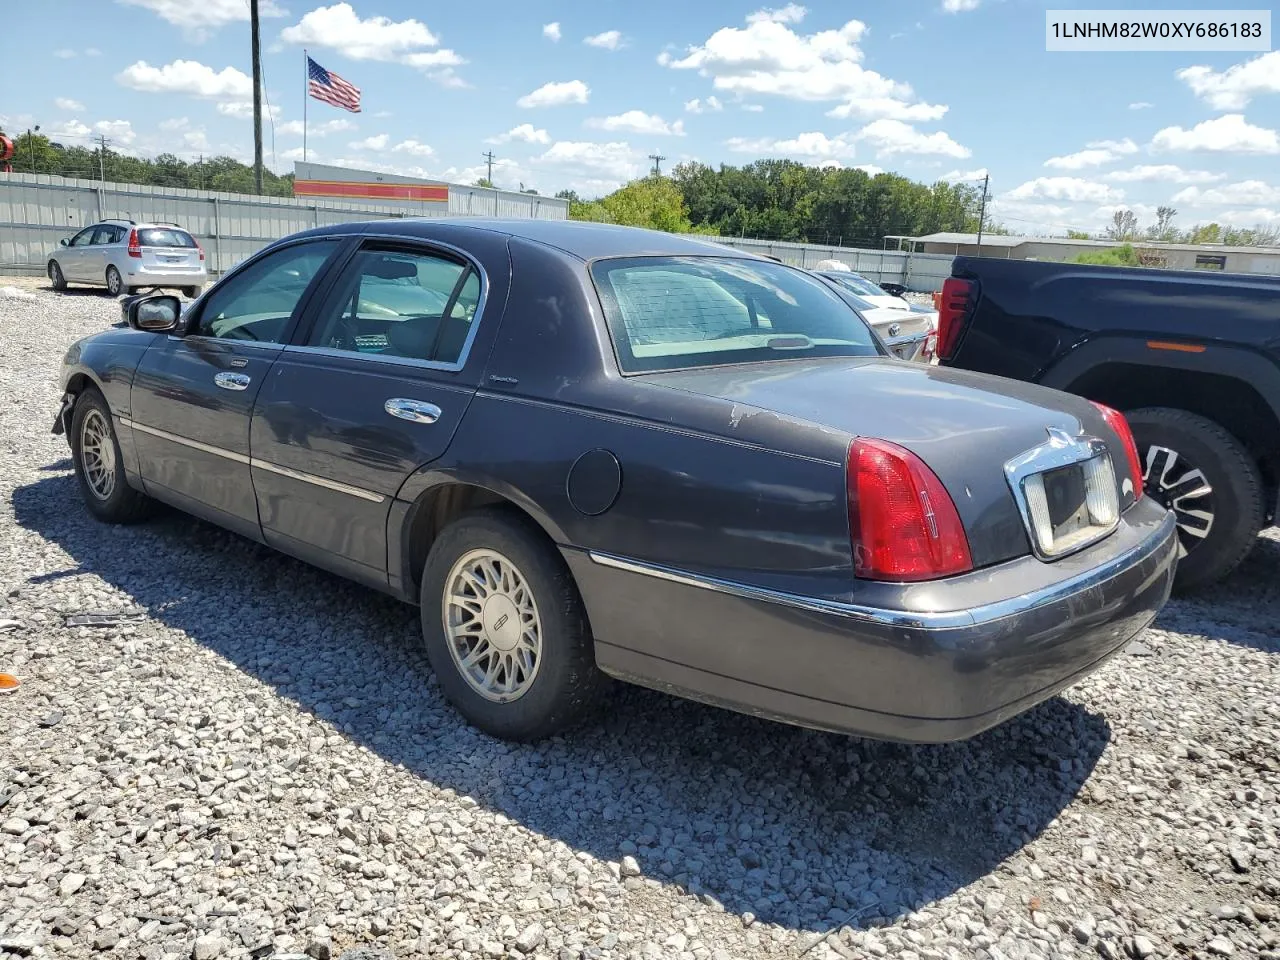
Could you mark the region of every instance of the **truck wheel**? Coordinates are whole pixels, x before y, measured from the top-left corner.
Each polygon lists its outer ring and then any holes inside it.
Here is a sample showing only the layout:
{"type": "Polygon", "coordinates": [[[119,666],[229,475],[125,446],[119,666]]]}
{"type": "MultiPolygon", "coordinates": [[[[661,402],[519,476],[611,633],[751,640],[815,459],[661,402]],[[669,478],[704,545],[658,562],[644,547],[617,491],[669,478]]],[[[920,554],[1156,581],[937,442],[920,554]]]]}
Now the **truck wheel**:
{"type": "Polygon", "coordinates": [[[1160,407],[1134,409],[1125,413],[1133,432],[1143,466],[1145,493],[1175,513],[1182,550],[1174,585],[1180,591],[1193,590],[1223,578],[1236,568],[1252,549],[1264,520],[1263,485],[1257,464],[1241,442],[1216,422],[1182,410],[1160,407]]]}
{"type": "Polygon", "coordinates": [[[446,697],[472,725],[491,735],[513,741],[535,741],[567,728],[596,707],[608,683],[594,662],[594,644],[579,591],[561,555],[541,531],[512,511],[486,509],[467,514],[445,528],[434,541],[427,558],[421,584],[421,614],[426,653],[446,697]]]}

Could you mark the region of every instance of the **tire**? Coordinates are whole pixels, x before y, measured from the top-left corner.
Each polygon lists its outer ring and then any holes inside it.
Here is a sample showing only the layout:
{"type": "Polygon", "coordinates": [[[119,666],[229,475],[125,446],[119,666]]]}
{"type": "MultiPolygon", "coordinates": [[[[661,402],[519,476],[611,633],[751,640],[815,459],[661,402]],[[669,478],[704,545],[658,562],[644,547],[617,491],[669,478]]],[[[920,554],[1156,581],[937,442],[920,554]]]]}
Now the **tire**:
{"type": "Polygon", "coordinates": [[[1264,521],[1264,487],[1257,463],[1240,441],[1217,423],[1195,414],[1173,408],[1151,407],[1125,412],[1137,444],[1144,473],[1144,492],[1174,511],[1179,520],[1179,535],[1185,554],[1180,557],[1174,588],[1184,592],[1208,585],[1229,575],[1251,551],[1264,521]]]}
{"type": "Polygon", "coordinates": [[[200,286],[189,286],[182,288],[181,292],[186,297],[193,300],[200,296],[203,288],[200,286]]]}
{"type": "Polygon", "coordinates": [[[154,507],[154,501],[129,486],[123,472],[123,459],[108,405],[100,392],[92,386],[80,394],[73,411],[70,434],[73,461],[82,496],[90,512],[101,521],[120,524],[135,523],[150,515],[154,507]],[[109,463],[101,456],[93,453],[94,447],[100,451],[107,448],[109,463]],[[94,436],[93,445],[87,439],[94,436]],[[109,474],[110,482],[104,479],[109,474]]]}
{"type": "Polygon", "coordinates": [[[105,276],[107,292],[110,296],[117,297],[124,293],[127,293],[123,280],[117,268],[113,265],[109,265],[106,269],[105,276]]]}
{"type": "Polygon", "coordinates": [[[67,283],[64,275],[61,270],[60,266],[54,259],[48,262],[47,270],[47,274],[50,280],[52,289],[60,292],[67,290],[67,283]]]}
{"type": "Polygon", "coordinates": [[[447,699],[475,727],[500,739],[523,742],[540,740],[577,723],[597,707],[609,682],[596,666],[592,638],[581,597],[564,561],[542,532],[513,511],[486,508],[463,516],[440,532],[427,557],[421,583],[422,630],[427,656],[447,699]],[[485,590],[461,571],[475,569],[490,561],[485,590]],[[489,653],[473,660],[476,680],[464,675],[463,660],[487,648],[489,653]],[[467,614],[459,604],[445,601],[450,594],[472,600],[478,611],[467,614]],[[518,629],[525,624],[536,625],[537,655],[528,658],[530,629],[518,629]],[[475,625],[473,631],[450,633],[445,614],[455,623],[475,625]],[[494,674],[488,695],[481,691],[483,671],[494,674]],[[515,585],[523,581],[525,594],[515,585]],[[520,667],[511,666],[522,656],[520,667]],[[533,620],[528,617],[531,599],[533,620]]]}

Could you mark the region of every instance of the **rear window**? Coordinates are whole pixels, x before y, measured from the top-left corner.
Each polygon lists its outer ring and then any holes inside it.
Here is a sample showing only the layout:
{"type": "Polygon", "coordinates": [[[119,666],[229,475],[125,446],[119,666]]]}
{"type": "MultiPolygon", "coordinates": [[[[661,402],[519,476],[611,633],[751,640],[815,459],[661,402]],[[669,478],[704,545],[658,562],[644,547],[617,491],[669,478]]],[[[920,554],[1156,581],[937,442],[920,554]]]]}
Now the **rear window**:
{"type": "Polygon", "coordinates": [[[622,258],[597,261],[591,268],[622,371],[627,373],[811,356],[875,356],[880,352],[869,329],[856,312],[818,280],[780,264],[715,256],[622,258]]]}
{"type": "Polygon", "coordinates": [[[170,228],[145,228],[138,231],[139,245],[154,247],[177,247],[194,248],[196,243],[193,237],[183,230],[170,228]]]}
{"type": "Polygon", "coordinates": [[[883,296],[886,292],[870,281],[856,274],[844,274],[832,273],[827,275],[836,281],[854,292],[863,296],[883,296]]]}

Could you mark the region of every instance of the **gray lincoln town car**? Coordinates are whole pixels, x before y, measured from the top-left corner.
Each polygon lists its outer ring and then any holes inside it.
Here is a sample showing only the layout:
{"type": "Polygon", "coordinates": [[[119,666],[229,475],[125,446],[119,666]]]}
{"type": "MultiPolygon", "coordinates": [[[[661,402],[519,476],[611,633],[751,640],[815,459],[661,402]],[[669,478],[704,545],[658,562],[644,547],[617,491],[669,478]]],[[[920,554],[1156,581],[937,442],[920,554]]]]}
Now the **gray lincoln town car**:
{"type": "Polygon", "coordinates": [[[808,273],[719,245],[656,232],[574,222],[408,219],[320,228],[278,241],[240,265],[183,312],[176,298],[150,295],[125,302],[126,324],[77,341],[66,353],[55,433],[66,432],[87,509],[106,522],[140,521],[158,500],[419,606],[426,653],[445,696],[476,726],[499,737],[533,740],[563,728],[607,697],[609,676],[787,722],[881,738],[927,742],[966,738],[1019,713],[1093,671],[1151,621],[1167,598],[1177,553],[1172,515],[1143,495],[1134,442],[1121,415],[1077,397],[1023,383],[896,360],[841,297],[808,273]]]}

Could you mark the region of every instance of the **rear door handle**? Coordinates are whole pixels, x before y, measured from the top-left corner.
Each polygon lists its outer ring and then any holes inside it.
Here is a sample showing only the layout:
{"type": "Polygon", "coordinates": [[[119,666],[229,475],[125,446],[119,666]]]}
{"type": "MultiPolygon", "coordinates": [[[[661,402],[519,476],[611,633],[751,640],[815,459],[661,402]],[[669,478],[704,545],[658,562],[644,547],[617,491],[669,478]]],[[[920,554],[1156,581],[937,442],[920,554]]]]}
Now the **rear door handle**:
{"type": "Polygon", "coordinates": [[[442,414],[441,408],[433,403],[403,398],[390,398],[384,404],[384,410],[389,414],[395,417],[413,422],[428,424],[436,422],[442,414]]]}
{"type": "Polygon", "coordinates": [[[215,375],[214,380],[215,385],[224,389],[236,391],[241,391],[246,389],[249,385],[251,381],[251,377],[243,373],[227,372],[222,372],[215,375]]]}

